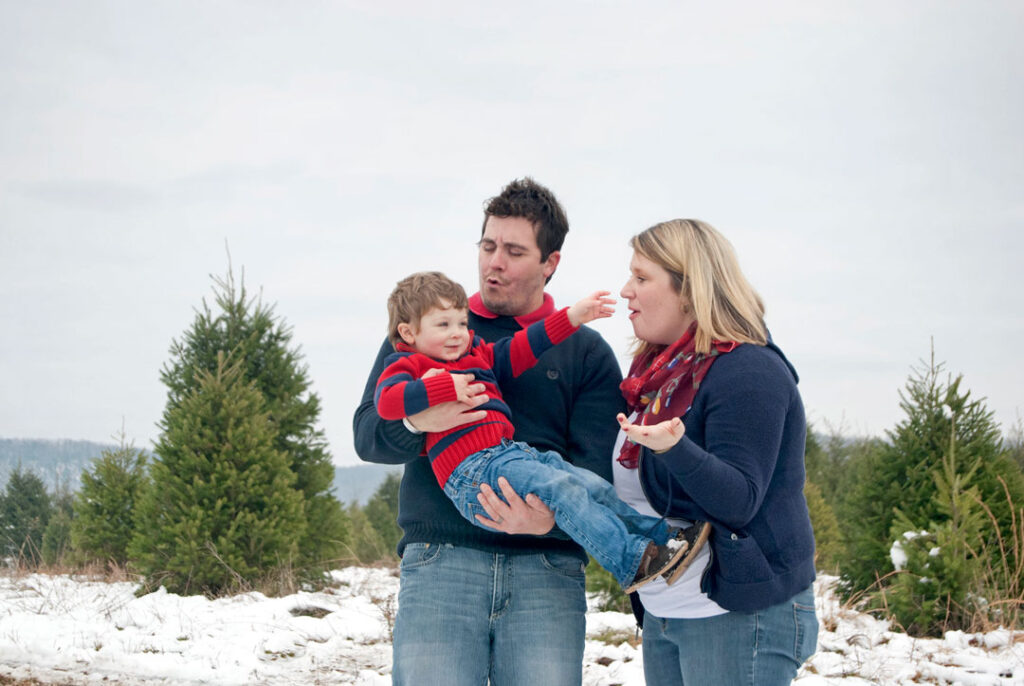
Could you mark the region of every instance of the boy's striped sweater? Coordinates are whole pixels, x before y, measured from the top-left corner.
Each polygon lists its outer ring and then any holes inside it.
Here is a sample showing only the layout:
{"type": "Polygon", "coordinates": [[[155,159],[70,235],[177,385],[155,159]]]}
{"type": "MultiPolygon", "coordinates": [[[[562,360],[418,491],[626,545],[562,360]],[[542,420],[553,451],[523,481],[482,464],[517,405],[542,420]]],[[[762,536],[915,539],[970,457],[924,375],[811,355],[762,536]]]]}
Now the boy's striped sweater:
{"type": "Polygon", "coordinates": [[[375,391],[374,402],[380,416],[385,419],[402,419],[435,405],[457,400],[451,373],[472,373],[475,382],[484,384],[487,402],[477,408],[487,411],[485,419],[447,431],[427,434],[426,449],[434,473],[439,483],[443,487],[454,468],[468,455],[498,444],[504,438],[512,439],[514,434],[509,408],[502,398],[500,387],[503,380],[515,377],[534,365],[545,351],[562,342],[578,330],[569,321],[566,307],[510,337],[489,344],[471,333],[472,343],[468,351],[457,360],[448,362],[436,360],[418,352],[403,343],[396,345],[397,352],[386,360],[387,366],[380,377],[375,391]],[[436,368],[450,372],[423,379],[425,373],[436,368]]]}

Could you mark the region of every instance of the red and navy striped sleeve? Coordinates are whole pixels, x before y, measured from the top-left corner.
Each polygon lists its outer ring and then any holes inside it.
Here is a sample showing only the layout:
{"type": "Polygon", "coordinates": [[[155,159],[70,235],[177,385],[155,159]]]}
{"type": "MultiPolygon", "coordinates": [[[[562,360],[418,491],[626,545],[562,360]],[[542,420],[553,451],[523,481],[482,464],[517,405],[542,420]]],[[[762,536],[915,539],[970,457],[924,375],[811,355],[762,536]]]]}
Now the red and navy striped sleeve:
{"type": "Polygon", "coordinates": [[[564,308],[516,333],[510,338],[501,340],[493,344],[494,370],[499,379],[503,377],[516,377],[536,364],[540,356],[550,348],[562,342],[579,329],[570,323],[567,313],[568,308],[564,308]]]}
{"type": "Polygon", "coordinates": [[[379,415],[384,419],[401,419],[417,413],[440,403],[457,400],[457,397],[451,375],[447,372],[424,379],[419,378],[428,368],[419,363],[426,357],[416,354],[405,354],[386,368],[381,374],[375,393],[374,402],[379,415]]]}

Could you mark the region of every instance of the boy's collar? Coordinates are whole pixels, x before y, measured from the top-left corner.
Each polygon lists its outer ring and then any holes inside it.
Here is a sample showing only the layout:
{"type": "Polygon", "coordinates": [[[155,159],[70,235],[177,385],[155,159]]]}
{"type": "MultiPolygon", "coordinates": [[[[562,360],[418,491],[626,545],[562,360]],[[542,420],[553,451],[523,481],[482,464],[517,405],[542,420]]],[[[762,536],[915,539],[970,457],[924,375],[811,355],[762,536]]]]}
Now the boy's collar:
{"type": "MultiPolygon", "coordinates": [[[[552,296],[545,292],[543,292],[543,304],[535,310],[527,314],[519,316],[513,318],[521,327],[525,328],[534,323],[543,319],[555,311],[555,305],[552,296]]],[[[479,292],[469,298],[469,309],[476,315],[489,319],[495,319],[501,316],[492,312],[485,306],[479,292]]]]}

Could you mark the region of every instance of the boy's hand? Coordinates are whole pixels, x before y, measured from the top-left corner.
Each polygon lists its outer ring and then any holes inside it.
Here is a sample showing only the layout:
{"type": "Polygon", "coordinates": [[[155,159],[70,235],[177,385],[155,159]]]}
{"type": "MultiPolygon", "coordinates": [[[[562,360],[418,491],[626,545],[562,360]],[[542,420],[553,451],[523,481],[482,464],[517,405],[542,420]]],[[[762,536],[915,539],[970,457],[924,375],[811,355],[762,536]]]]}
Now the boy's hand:
{"type": "Polygon", "coordinates": [[[630,423],[625,414],[619,413],[616,417],[622,429],[631,441],[645,446],[656,452],[662,452],[672,447],[681,439],[685,432],[685,427],[681,419],[677,417],[652,425],[643,425],[630,423]]]}
{"type": "Polygon", "coordinates": [[[453,382],[457,397],[458,402],[465,404],[475,405],[474,401],[479,395],[484,393],[485,387],[483,383],[473,383],[475,378],[473,374],[450,374],[453,382]]]}
{"type": "Polygon", "coordinates": [[[610,297],[610,291],[596,291],[568,308],[568,317],[571,324],[576,327],[598,318],[610,317],[614,312],[614,299],[610,297]]]}

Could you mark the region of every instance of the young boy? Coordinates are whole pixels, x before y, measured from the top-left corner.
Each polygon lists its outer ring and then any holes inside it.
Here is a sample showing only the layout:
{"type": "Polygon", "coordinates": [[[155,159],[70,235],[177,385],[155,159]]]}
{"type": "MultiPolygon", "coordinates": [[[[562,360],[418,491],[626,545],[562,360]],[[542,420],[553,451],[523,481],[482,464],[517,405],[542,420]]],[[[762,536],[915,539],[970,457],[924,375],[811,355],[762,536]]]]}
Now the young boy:
{"type": "Polygon", "coordinates": [[[378,381],[374,399],[377,410],[383,419],[403,419],[438,403],[466,400],[483,391],[489,400],[476,409],[487,411],[483,420],[427,436],[426,452],[439,484],[466,520],[483,527],[474,516],[484,512],[474,497],[482,482],[496,487],[497,477],[504,476],[518,493],[535,493],[554,513],[557,526],[586,549],[629,593],[662,574],[672,584],[688,566],[690,548],[689,533],[669,527],[664,520],[638,513],[617,498],[613,486],[588,470],[575,468],[553,452],[539,452],[524,443],[512,442],[514,430],[500,392],[500,383],[532,367],[544,351],[568,338],[584,323],[611,315],[613,299],[601,290],[496,343],[487,344],[468,330],[468,300],[462,287],[438,272],[418,272],[399,282],[388,299],[389,337],[396,350],[378,381]]]}

